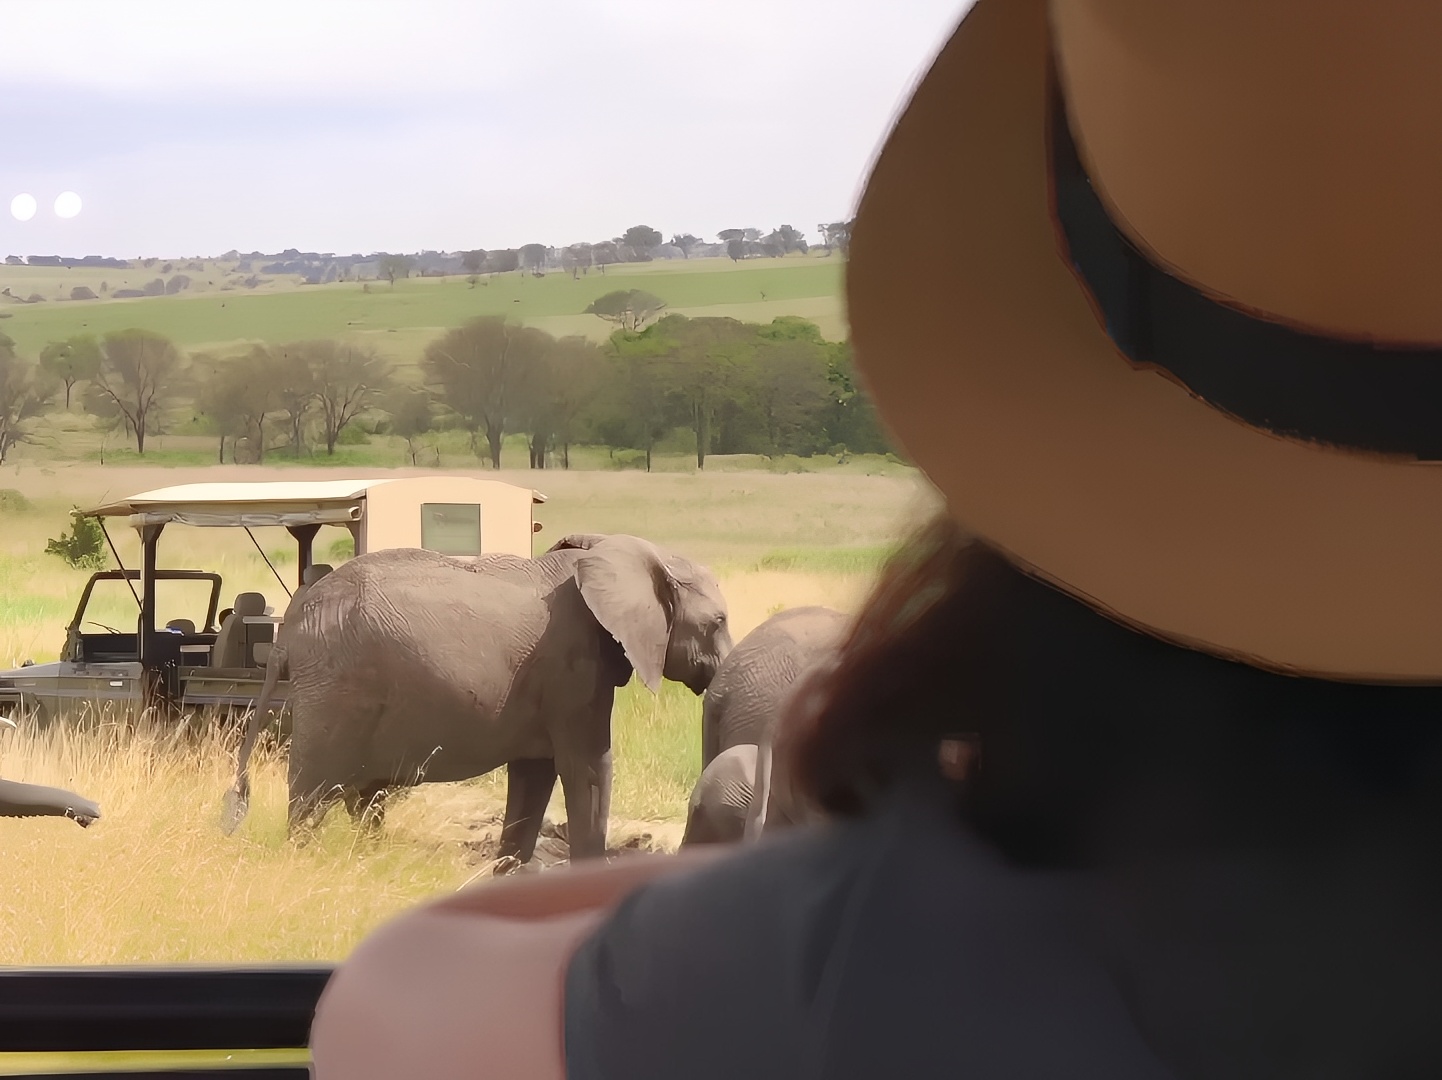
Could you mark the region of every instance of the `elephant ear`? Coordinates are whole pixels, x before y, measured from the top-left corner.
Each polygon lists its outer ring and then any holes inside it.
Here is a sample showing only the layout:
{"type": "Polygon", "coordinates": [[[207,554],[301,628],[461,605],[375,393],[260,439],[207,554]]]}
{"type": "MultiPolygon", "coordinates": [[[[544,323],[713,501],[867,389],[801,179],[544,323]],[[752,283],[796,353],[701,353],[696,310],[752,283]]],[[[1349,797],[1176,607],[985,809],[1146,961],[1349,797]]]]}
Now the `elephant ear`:
{"type": "Polygon", "coordinates": [[[565,549],[590,549],[608,538],[608,534],[568,534],[557,541],[547,550],[546,554],[565,549]]]}
{"type": "Polygon", "coordinates": [[[589,548],[577,561],[575,575],[582,597],[602,627],[619,643],[634,670],[653,693],[659,692],[670,634],[673,605],[671,577],[657,549],[642,539],[625,536],[611,536],[589,548]]]}

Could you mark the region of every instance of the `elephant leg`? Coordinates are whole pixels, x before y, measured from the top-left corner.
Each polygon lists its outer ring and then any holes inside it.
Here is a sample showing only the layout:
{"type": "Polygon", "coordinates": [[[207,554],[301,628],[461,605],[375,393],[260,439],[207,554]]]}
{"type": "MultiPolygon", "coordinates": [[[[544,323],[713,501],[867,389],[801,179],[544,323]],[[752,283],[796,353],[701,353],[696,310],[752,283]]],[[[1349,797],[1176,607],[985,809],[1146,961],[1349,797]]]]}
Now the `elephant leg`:
{"type": "Polygon", "coordinates": [[[320,823],[336,798],[343,798],[349,806],[350,794],[333,785],[312,783],[306,780],[303,774],[298,774],[293,771],[288,785],[290,794],[288,809],[287,835],[296,839],[303,844],[309,839],[309,835],[320,823]]]}
{"type": "Polygon", "coordinates": [[[343,796],[346,808],[352,820],[358,827],[371,834],[378,833],[384,825],[385,801],[388,791],[384,783],[374,783],[361,790],[347,790],[343,796]]]}
{"type": "Polygon", "coordinates": [[[722,706],[708,690],[703,699],[702,722],[702,756],[701,767],[704,771],[721,752],[720,741],[720,713],[722,706]]]}
{"type": "Polygon", "coordinates": [[[507,764],[507,803],[497,858],[511,857],[522,863],[529,862],[533,855],[544,816],[557,776],[556,762],[548,757],[513,760],[507,764]]]}
{"type": "Polygon", "coordinates": [[[567,837],[571,861],[604,856],[609,813],[612,771],[612,754],[608,750],[597,758],[573,758],[561,765],[560,772],[567,813],[567,837]]]}

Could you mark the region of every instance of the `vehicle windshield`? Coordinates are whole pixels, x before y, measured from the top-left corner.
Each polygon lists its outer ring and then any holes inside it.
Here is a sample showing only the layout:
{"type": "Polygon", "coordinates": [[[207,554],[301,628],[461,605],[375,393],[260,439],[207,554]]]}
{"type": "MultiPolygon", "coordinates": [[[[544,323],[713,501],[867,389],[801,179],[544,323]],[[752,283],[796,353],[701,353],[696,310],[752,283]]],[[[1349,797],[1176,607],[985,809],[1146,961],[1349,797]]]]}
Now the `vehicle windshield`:
{"type": "MultiPolygon", "coordinates": [[[[134,634],[140,613],[136,595],[130,591],[137,582],[114,579],[98,579],[93,586],[79,628],[81,633],[112,632],[134,634]]],[[[187,625],[195,631],[203,632],[208,628],[207,617],[210,610],[212,583],[208,580],[178,580],[161,578],[155,582],[156,611],[155,620],[157,628],[168,628],[172,624],[187,625]]]]}
{"type": "MultiPolygon", "coordinates": [[[[372,494],[356,527],[320,525],[311,558],[340,576],[314,595],[366,594],[349,562],[418,548],[465,566],[463,584],[407,593],[405,618],[377,626],[432,626],[433,637],[335,661],[347,687],[382,670],[395,688],[418,688],[424,661],[453,663],[459,680],[530,625],[530,609],[468,622],[477,602],[462,587],[486,568],[541,557],[562,538],[631,535],[702,568],[719,583],[704,632],[737,642],[778,612],[817,604],[854,613],[896,541],[935,506],[935,494],[893,444],[854,366],[842,293],[856,196],[893,115],[967,0],[747,0],[694,3],[622,0],[556,7],[447,0],[354,4],[140,0],[123,4],[6,4],[3,15],[5,124],[0,156],[0,716],[0,779],[71,788],[102,807],[89,829],[53,817],[2,822],[5,878],[30,883],[6,901],[0,965],[341,960],[376,924],[413,903],[514,868],[501,857],[508,746],[453,765],[434,750],[467,742],[431,732],[414,771],[426,782],[388,793],[376,828],[337,801],[301,845],[289,820],[294,686],[281,676],[249,768],[249,812],[231,833],[218,820],[300,567],[299,539],[282,525],[165,524],[154,546],[156,567],[220,575],[213,620],[210,580],[155,580],[153,639],[125,646],[146,665],[144,678],[89,677],[76,663],[128,656],[103,638],[138,634],[142,581],[99,580],[82,615],[80,648],[65,634],[92,573],[146,565],[142,535],[128,512],[99,523],[73,514],[174,485],[407,479],[418,485],[372,494]],[[504,480],[510,493],[472,497],[442,481],[504,480]],[[62,670],[50,684],[17,686],[28,667],[62,670]]],[[[704,760],[700,695],[714,672],[672,669],[614,690],[614,784],[604,849],[675,851],[704,760]]],[[[548,866],[567,859],[570,810],[555,783],[532,858],[548,866]]],[[[473,701],[481,728],[498,703],[435,687],[436,699],[473,701]]],[[[548,684],[571,693],[571,663],[548,684]]],[[[526,721],[543,746],[547,717],[526,721]]]]}

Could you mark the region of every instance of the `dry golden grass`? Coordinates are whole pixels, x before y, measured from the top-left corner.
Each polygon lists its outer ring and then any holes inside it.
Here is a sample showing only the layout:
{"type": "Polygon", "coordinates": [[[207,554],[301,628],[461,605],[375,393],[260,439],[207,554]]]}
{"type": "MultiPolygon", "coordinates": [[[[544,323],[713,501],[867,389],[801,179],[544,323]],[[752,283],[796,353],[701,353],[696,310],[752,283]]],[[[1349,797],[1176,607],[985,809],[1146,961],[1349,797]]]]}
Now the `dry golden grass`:
{"type": "MultiPolygon", "coordinates": [[[[356,829],[342,810],[335,810],[305,845],[286,839],[284,761],[274,747],[263,747],[255,762],[251,810],[240,830],[228,838],[218,828],[222,799],[233,778],[236,733],[211,726],[184,733],[143,720],[131,725],[109,717],[82,728],[9,731],[0,736],[0,763],[7,778],[70,788],[99,802],[104,817],[86,830],[62,818],[0,819],[0,856],[7,870],[0,891],[0,964],[46,964],[341,959],[377,923],[414,903],[489,876],[504,800],[503,773],[460,784],[422,786],[395,800],[378,835],[356,829]]],[[[643,753],[637,752],[626,780],[617,780],[617,802],[643,812],[669,809],[679,791],[643,753]],[[645,773],[658,773],[648,791],[645,773]]],[[[628,820],[622,811],[611,820],[611,845],[671,851],[679,841],[680,824],[665,820],[628,820]]],[[[552,816],[564,820],[558,786],[552,816]]]]}
{"type": "MultiPolygon", "coordinates": [[[[68,787],[100,802],[104,817],[88,830],[62,819],[0,820],[0,963],[93,963],[339,959],[368,931],[394,912],[487,874],[503,805],[503,772],[461,784],[424,785],[393,801],[380,836],[359,834],[342,811],[334,811],[307,847],[285,840],[283,751],[264,749],[257,762],[251,814],[235,837],[224,837],[218,826],[221,801],[233,778],[235,734],[209,728],[185,738],[146,723],[131,728],[110,717],[78,729],[21,730],[0,735],[0,776],[68,787]]],[[[602,472],[508,473],[504,478],[537,486],[552,498],[540,511],[545,545],[571,531],[633,531],[705,562],[718,572],[738,639],[776,609],[818,603],[854,611],[870,585],[879,555],[932,501],[909,474],[876,476],[838,471],[795,475],[742,472],[652,475],[602,472]]],[[[299,478],[304,471],[248,468],[145,470],[91,467],[0,469],[0,488],[18,489],[35,505],[23,513],[0,509],[0,667],[54,657],[86,576],[43,553],[46,538],[62,531],[68,506],[191,480],[299,478]]],[[[610,842],[669,851],[678,842],[687,798],[699,768],[699,699],[674,683],[654,697],[634,683],[620,691],[614,715],[616,769],[610,842]]],[[[224,575],[222,604],[242,589],[260,589],[279,607],[285,596],[243,531],[173,528],[161,541],[162,566],[213,569],[224,575]]],[[[134,624],[134,602],[119,588],[100,617],[134,624]]],[[[138,546],[131,530],[111,530],[127,565],[137,565],[138,546]]],[[[285,551],[289,539],[256,531],[267,552],[285,551]]],[[[549,814],[565,819],[559,785],[549,814]]]]}
{"type": "Polygon", "coordinates": [[[117,723],[103,723],[82,734],[53,728],[42,734],[14,731],[0,739],[0,762],[9,778],[67,786],[99,801],[104,817],[86,830],[65,819],[0,819],[5,880],[0,889],[0,963],[101,963],[330,958],[343,956],[367,928],[418,899],[455,886],[466,879],[465,849],[435,840],[422,844],[402,825],[372,840],[332,818],[310,846],[284,841],[284,772],[274,753],[261,755],[253,810],[244,833],[226,838],[217,827],[219,800],[232,775],[232,741],[212,731],[192,740],[179,739],[149,724],[132,731],[117,723]]]}

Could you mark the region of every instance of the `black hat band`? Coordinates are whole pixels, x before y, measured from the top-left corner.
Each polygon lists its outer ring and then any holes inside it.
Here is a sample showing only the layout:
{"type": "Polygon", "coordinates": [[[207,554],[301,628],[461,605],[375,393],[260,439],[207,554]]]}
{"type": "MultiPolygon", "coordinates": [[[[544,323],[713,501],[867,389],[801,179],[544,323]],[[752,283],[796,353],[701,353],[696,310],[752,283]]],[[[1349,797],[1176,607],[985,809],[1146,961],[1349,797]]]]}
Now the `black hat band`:
{"type": "Polygon", "coordinates": [[[1218,303],[1152,262],[1111,220],[1081,162],[1060,91],[1055,91],[1050,122],[1054,212],[1066,241],[1067,255],[1093,297],[1112,341],[1132,362],[1164,369],[1200,398],[1254,426],[1289,437],[1369,451],[1409,455],[1425,460],[1442,460],[1442,349],[1399,347],[1310,333],[1218,303]]]}

